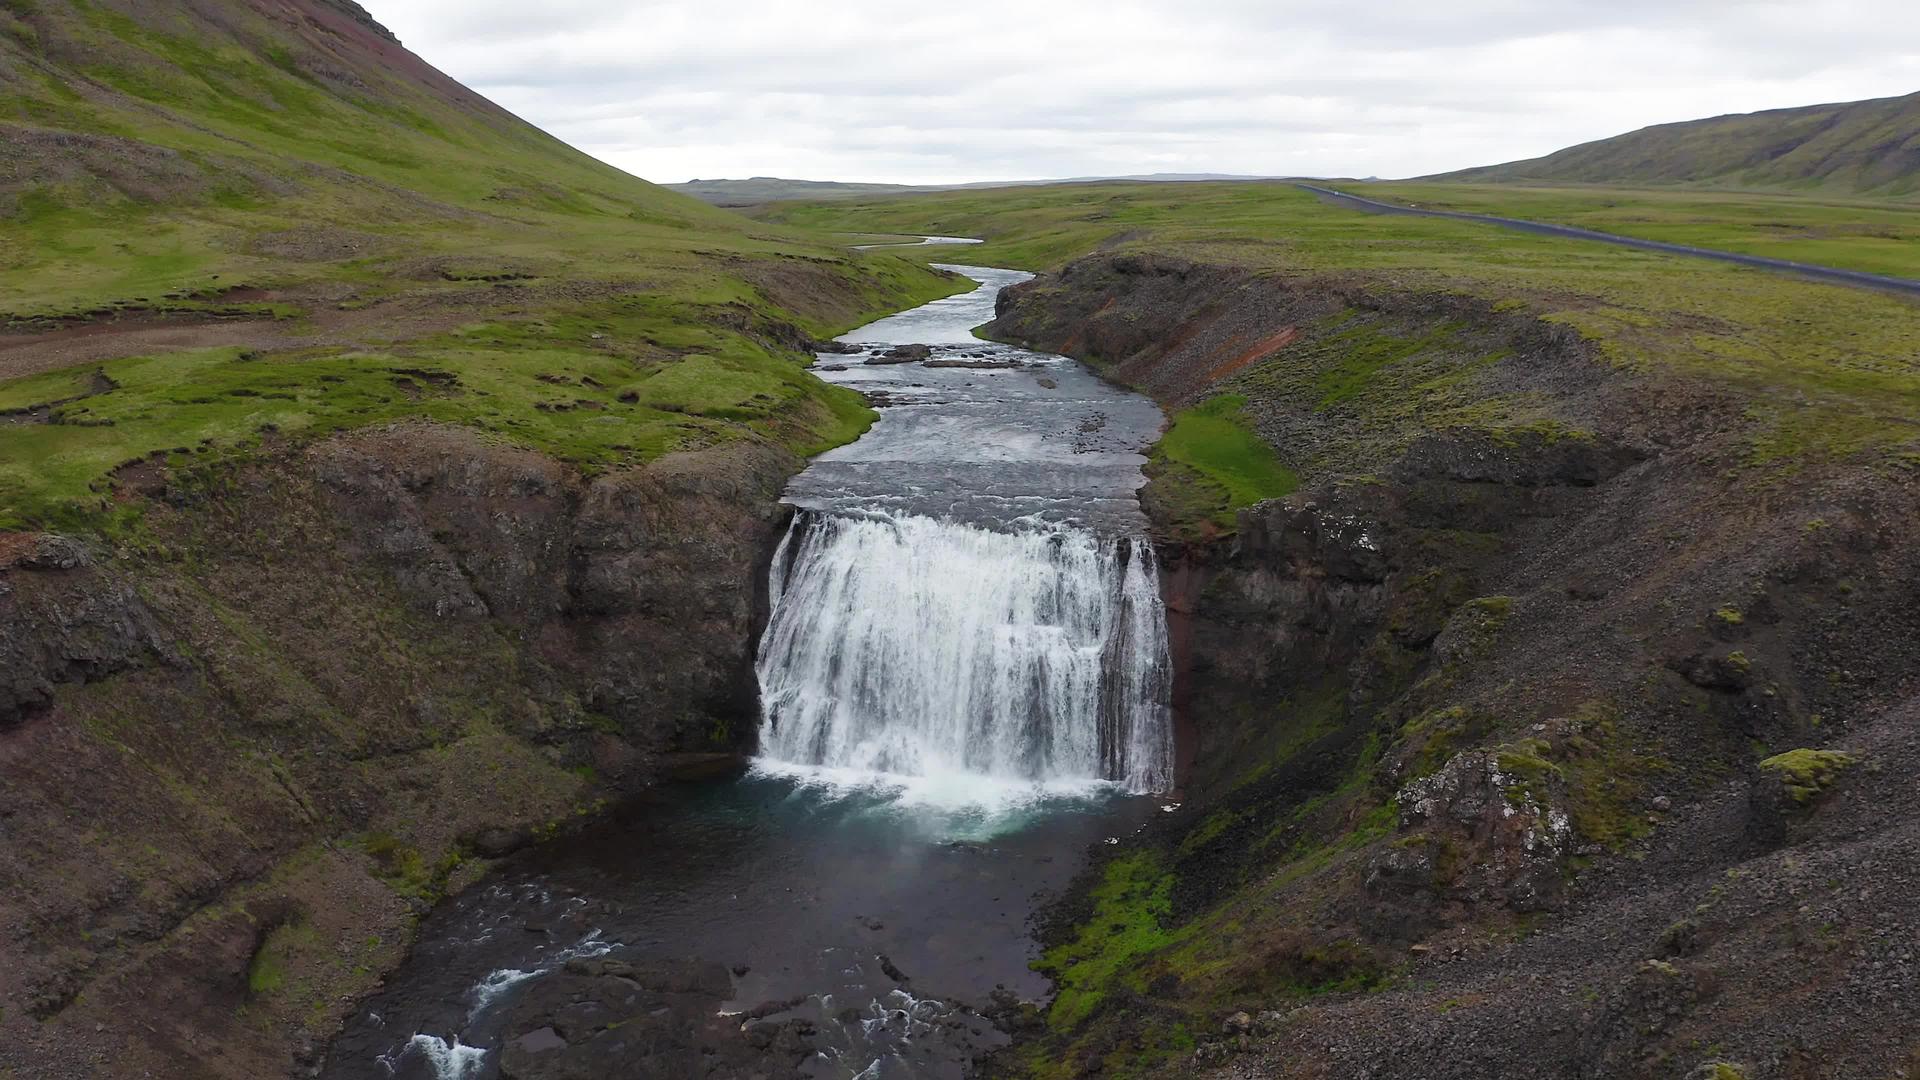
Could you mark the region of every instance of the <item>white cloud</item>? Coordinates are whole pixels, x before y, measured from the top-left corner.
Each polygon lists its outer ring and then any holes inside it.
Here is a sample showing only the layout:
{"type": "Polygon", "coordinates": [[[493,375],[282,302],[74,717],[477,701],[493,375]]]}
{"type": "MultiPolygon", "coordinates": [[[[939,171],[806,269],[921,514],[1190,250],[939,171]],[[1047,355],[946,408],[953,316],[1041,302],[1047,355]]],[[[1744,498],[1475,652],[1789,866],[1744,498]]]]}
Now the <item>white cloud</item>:
{"type": "Polygon", "coordinates": [[[1404,176],[1530,156],[1653,123],[1731,112],[1907,93],[1920,89],[1920,7],[1909,0],[1599,0],[1372,0],[1185,0],[985,0],[920,8],[876,1],[696,0],[368,0],[375,14],[427,60],[570,143],[649,179],[762,175],[920,183],[1165,171],[1404,176]]]}

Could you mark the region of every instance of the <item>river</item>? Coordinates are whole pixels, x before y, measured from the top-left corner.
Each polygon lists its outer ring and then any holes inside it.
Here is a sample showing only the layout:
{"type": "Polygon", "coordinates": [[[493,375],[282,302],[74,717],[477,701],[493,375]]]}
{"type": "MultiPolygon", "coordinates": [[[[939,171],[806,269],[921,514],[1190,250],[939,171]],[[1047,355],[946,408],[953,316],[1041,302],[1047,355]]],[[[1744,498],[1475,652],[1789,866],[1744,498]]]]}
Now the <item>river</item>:
{"type": "Polygon", "coordinates": [[[974,1011],[996,993],[1034,1000],[1046,993],[1027,926],[1039,899],[1064,888],[1091,848],[1141,826],[1173,783],[1167,642],[1156,568],[1136,495],[1145,448],[1163,422],[1152,402],[1102,381],[1072,360],[979,341],[971,330],[990,319],[996,294],[1027,274],[952,266],[980,287],[862,327],[840,339],[855,351],[820,355],[819,377],[867,393],[882,417],[862,439],[817,457],[787,490],[796,517],[771,566],[772,612],[756,666],[764,704],[759,757],[743,778],[667,787],[579,835],[509,858],[485,881],[427,916],[412,956],[329,1049],[324,1076],[474,1080],[491,1077],[670,1076],[693,1067],[672,1056],[747,1028],[767,1061],[738,1066],[708,1046],[691,1075],[952,1079],[1007,1038],[974,1011]],[[607,979],[634,987],[626,1006],[645,1022],[608,1019],[607,979]],[[703,960],[701,970],[658,965],[703,960]]]}

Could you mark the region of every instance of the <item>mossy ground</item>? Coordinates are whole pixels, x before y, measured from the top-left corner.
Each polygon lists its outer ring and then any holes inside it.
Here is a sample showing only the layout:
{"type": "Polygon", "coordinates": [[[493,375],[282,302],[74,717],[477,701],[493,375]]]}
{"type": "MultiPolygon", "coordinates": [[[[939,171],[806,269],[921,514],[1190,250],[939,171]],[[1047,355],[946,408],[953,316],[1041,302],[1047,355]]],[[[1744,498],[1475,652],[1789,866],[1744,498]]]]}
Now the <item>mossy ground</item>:
{"type": "Polygon", "coordinates": [[[1173,940],[1164,923],[1169,915],[1172,878],[1154,852],[1137,852],[1113,860],[1104,867],[1102,880],[1090,894],[1094,912],[1072,940],[1050,949],[1034,967],[1056,978],[1058,989],[1047,1016],[1050,1026],[1070,1030],[1087,1018],[1105,994],[1118,984],[1142,990],[1137,961],[1173,940]]]}
{"type": "Polygon", "coordinates": [[[1167,517],[1185,521],[1205,522],[1222,529],[1231,529],[1236,511],[1269,499],[1284,497],[1298,487],[1298,477],[1281,463],[1272,447],[1256,435],[1244,414],[1245,397],[1224,393],[1174,415],[1169,429],[1152,448],[1148,471],[1154,486],[1153,496],[1168,508],[1167,517]]]}
{"type": "Polygon", "coordinates": [[[626,297],[543,317],[488,322],[387,350],[297,350],[263,355],[232,347],[125,359],[0,384],[0,401],[20,409],[66,401],[47,410],[46,422],[0,426],[0,527],[80,526],[112,506],[111,473],[120,466],[158,453],[177,466],[242,454],[273,439],[307,437],[374,423],[414,418],[464,424],[595,471],[644,462],[667,452],[756,437],[807,455],[856,438],[873,418],[857,395],[814,379],[794,355],[741,332],[723,329],[699,305],[626,297]],[[110,387],[89,392],[95,379],[110,387]]]}
{"type": "Polygon", "coordinates": [[[1812,803],[1837,781],[1842,773],[1856,764],[1856,757],[1843,751],[1801,748],[1769,757],[1758,763],[1761,769],[1778,777],[1790,798],[1803,805],[1812,803]]]}

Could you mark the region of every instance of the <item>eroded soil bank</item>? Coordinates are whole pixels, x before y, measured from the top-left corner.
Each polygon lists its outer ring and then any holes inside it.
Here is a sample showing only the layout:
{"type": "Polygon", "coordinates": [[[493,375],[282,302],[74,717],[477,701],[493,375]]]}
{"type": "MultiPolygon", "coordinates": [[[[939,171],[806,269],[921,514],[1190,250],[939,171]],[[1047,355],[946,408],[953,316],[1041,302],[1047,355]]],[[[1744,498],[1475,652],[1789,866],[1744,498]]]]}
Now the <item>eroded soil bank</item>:
{"type": "Polygon", "coordinates": [[[1163,257],[1095,256],[1005,294],[993,335],[1078,356],[1177,410],[1219,391],[1243,396],[1242,418],[1303,478],[1298,493],[1218,521],[1191,470],[1157,460],[1145,499],[1159,526],[1184,668],[1183,700],[1200,733],[1195,779],[1185,807],[1088,875],[1048,935],[1067,965],[1046,1032],[1007,1058],[1008,1069],[1046,1075],[1667,1077],[1724,1061],[1745,1077],[1902,1075],[1915,1061],[1913,986],[1920,903],[1914,881],[1915,656],[1920,587],[1910,555],[1920,524],[1911,473],[1884,459],[1767,461],[1736,422],[1749,399],[1735,388],[1612,368],[1567,330],[1460,296],[1423,296],[1355,280],[1283,280],[1163,257]]]}

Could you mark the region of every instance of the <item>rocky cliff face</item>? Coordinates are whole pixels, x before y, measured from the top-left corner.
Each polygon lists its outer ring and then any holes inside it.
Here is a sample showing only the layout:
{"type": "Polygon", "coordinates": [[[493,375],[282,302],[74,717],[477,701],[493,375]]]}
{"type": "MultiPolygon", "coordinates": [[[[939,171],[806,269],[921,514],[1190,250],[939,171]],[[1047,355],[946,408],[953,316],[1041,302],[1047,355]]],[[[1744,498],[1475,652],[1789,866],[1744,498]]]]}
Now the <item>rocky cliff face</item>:
{"type": "Polygon", "coordinates": [[[336,437],[234,471],[122,473],[123,492],[153,502],[141,530],[113,551],[49,535],[13,540],[0,569],[0,927],[0,1072],[50,1077],[114,1074],[257,1077],[277,1073],[403,953],[412,921],[434,898],[476,876],[485,860],[597,803],[646,786],[680,753],[736,752],[751,742],[756,703],[750,663],[766,561],[785,521],[777,496],[799,460],[779,450],[744,445],[664,458],[644,468],[588,479],[541,456],[496,445],[466,430],[415,424],[336,437]]]}
{"type": "MultiPolygon", "coordinates": [[[[1090,1020],[1053,1029],[1043,1054],[1128,1076],[1168,1068],[1240,1076],[1670,1076],[1724,1057],[1754,1076],[1828,1075],[1809,1062],[1857,1061],[1865,1074],[1910,1067],[1914,1047],[1876,1035],[1907,1016],[1877,983],[1892,970],[1881,926],[1920,927],[1920,904],[1888,895],[1889,876],[1858,894],[1803,868],[1920,845],[1896,807],[1916,805],[1910,786],[1849,767],[1791,797],[1787,775],[1820,770],[1801,755],[1875,745],[1891,771],[1917,754],[1908,728],[1920,667],[1903,645],[1920,633],[1920,576],[1899,552],[1920,533],[1920,497],[1869,461],[1805,461],[1785,475],[1752,466],[1737,393],[1675,374],[1613,371],[1562,330],[1481,303],[1330,281],[1282,281],[1165,258],[1117,255],[1087,260],[1007,294],[997,335],[1076,355],[1178,408],[1220,390],[1245,395],[1252,423],[1306,481],[1299,494],[1242,511],[1231,535],[1203,541],[1163,520],[1183,712],[1195,753],[1184,807],[1114,864],[1166,890],[1165,945],[1123,957],[1090,1020]],[[1846,995],[1845,1010],[1817,1007],[1790,987],[1797,969],[1846,995]]],[[[1103,891],[1070,902],[1052,936],[1085,952],[1125,894],[1109,876],[1103,891]]]]}

